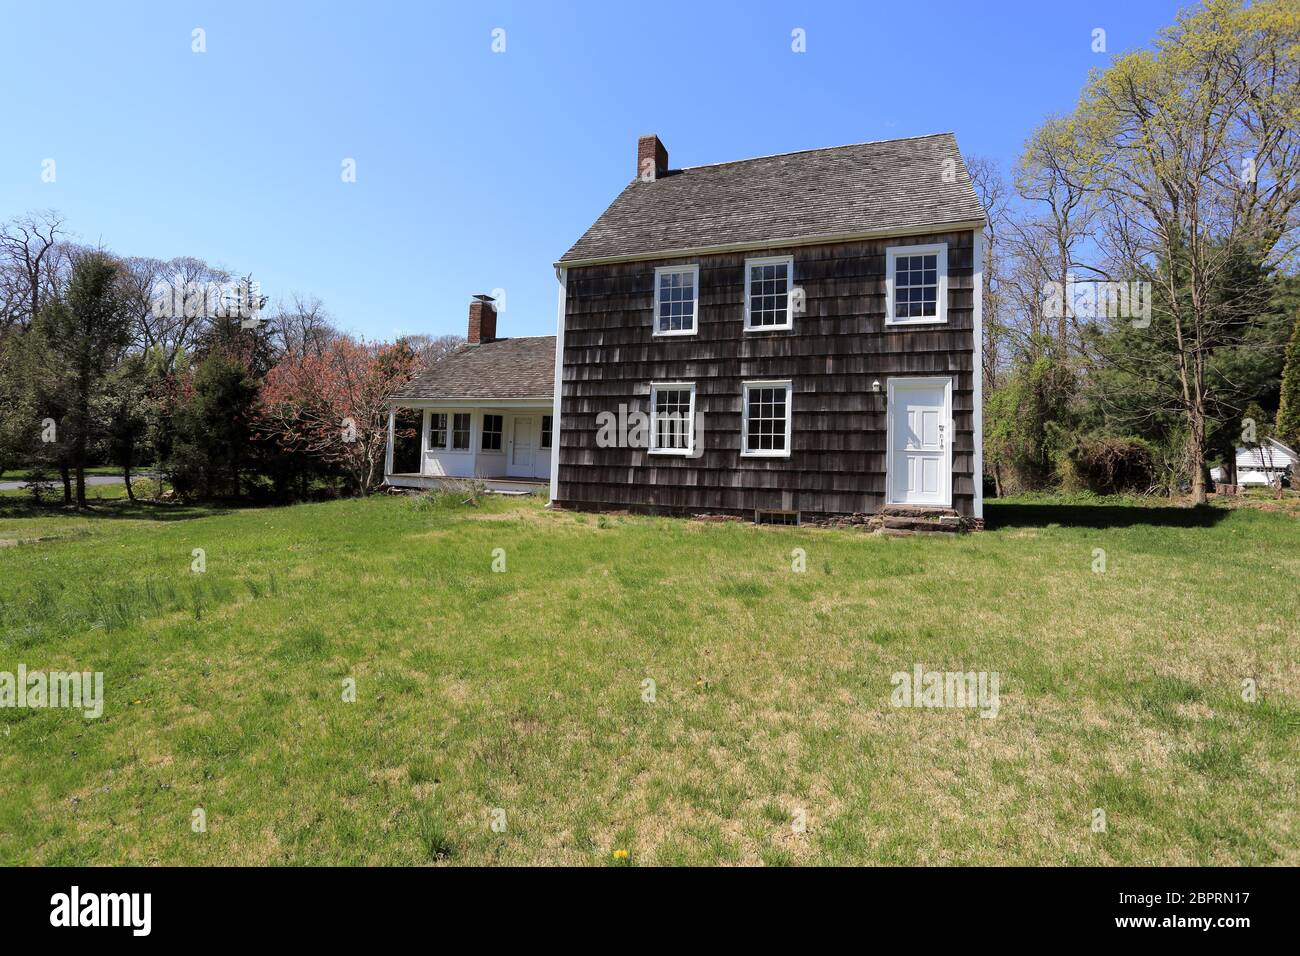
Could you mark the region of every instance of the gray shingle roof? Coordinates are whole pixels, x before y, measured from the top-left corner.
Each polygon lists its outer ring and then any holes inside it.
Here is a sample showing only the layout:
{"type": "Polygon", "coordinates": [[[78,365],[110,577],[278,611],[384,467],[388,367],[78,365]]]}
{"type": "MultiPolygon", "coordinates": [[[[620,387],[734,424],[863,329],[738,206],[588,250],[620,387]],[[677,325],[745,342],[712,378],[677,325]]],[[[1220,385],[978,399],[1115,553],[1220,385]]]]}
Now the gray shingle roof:
{"type": "Polygon", "coordinates": [[[558,263],[621,257],[646,257],[715,246],[817,238],[967,222],[985,217],[952,133],[812,150],[671,171],[653,182],[632,181],[558,263]],[[954,175],[945,183],[945,163],[954,175]]]}
{"type": "Polygon", "coordinates": [[[414,378],[390,397],[390,401],[417,400],[457,400],[476,399],[487,400],[552,398],[554,389],[555,336],[509,337],[473,346],[467,345],[414,378]]]}

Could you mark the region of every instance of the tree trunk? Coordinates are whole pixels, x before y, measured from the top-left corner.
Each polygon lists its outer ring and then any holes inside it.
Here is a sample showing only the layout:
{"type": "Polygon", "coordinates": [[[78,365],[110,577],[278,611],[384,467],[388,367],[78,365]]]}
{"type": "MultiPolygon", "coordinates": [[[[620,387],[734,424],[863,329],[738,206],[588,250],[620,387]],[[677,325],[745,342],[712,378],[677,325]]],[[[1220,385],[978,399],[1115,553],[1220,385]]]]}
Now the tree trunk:
{"type": "Polygon", "coordinates": [[[68,505],[72,503],[73,497],[69,466],[66,461],[61,461],[59,465],[59,469],[64,491],[64,504],[68,505]]]}
{"type": "Polygon", "coordinates": [[[1204,431],[1205,427],[1204,416],[1199,408],[1194,408],[1190,416],[1191,420],[1188,441],[1188,454],[1191,484],[1191,502],[1194,506],[1206,504],[1206,500],[1204,431]]]}
{"type": "Polygon", "coordinates": [[[128,500],[134,502],[135,500],[131,485],[131,467],[129,458],[124,461],[123,468],[123,476],[128,500]]]}
{"type": "Polygon", "coordinates": [[[83,508],[87,507],[86,488],[84,465],[79,461],[75,467],[76,500],[78,508],[83,508]]]}

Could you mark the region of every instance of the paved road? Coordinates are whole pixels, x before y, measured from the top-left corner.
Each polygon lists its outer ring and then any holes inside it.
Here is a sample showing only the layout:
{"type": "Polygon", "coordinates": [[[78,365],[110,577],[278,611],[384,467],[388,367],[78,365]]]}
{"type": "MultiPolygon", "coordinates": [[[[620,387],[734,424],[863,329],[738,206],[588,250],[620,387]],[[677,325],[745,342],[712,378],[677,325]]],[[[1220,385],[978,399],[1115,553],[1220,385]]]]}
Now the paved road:
{"type": "MultiPolygon", "coordinates": [[[[87,486],[120,484],[124,481],[121,476],[87,475],[85,479],[87,486]]],[[[26,484],[24,480],[16,481],[0,481],[0,491],[21,489],[26,484]]],[[[55,478],[50,484],[55,487],[61,487],[61,479],[55,478]]],[[[149,477],[145,475],[133,475],[133,478],[149,477]]]]}

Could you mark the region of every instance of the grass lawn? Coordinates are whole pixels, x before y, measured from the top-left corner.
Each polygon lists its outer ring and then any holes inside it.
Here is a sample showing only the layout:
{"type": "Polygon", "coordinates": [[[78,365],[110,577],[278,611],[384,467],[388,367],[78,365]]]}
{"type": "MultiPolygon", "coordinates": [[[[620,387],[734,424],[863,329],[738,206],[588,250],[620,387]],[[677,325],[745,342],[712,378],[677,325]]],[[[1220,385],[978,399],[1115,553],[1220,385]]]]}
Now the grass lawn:
{"type": "Polygon", "coordinates": [[[959,537],[887,539],[850,532],[545,512],[536,501],[493,499],[480,508],[427,507],[396,497],[247,510],[98,501],[91,516],[32,510],[24,498],[1,499],[0,546],[0,669],[104,671],[104,716],[91,720],[72,710],[0,708],[0,864],[488,864],[887,863],[1163,864],[1300,863],[1300,515],[1297,508],[1149,508],[1129,504],[989,503],[989,532],[959,537]],[[993,720],[969,710],[892,707],[890,675],[924,669],[999,672],[1001,709],[993,720]],[[194,548],[206,551],[206,572],[191,572],[194,548]],[[792,571],[793,548],[806,551],[806,572],[792,571]],[[1257,681],[1258,700],[1242,700],[1244,679],[1257,681]],[[1106,811],[1106,832],[1093,832],[1094,808],[1106,811]],[[356,702],[342,700],[347,678],[356,680],[356,702]],[[494,549],[504,551],[505,573],[493,572],[494,549]],[[194,832],[195,808],[205,811],[206,831],[194,832]]]}
{"type": "MultiPolygon", "coordinates": [[[[93,466],[85,468],[85,474],[88,475],[121,477],[122,471],[121,466],[111,465],[105,466],[93,466]]],[[[28,474],[27,469],[19,468],[6,471],[0,471],[0,480],[7,481],[25,481],[28,474]]],[[[61,488],[61,480],[56,470],[50,470],[51,480],[61,488]]],[[[137,472],[148,470],[148,466],[143,466],[133,469],[137,472]]]]}

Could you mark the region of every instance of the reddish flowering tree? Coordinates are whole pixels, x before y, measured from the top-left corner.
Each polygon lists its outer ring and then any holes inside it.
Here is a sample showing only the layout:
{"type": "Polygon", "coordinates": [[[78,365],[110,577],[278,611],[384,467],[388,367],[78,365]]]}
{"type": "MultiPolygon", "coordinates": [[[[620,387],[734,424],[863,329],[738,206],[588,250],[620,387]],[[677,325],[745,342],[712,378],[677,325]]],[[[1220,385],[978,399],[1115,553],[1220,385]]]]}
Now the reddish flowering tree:
{"type": "Polygon", "coordinates": [[[285,358],[269,371],[262,390],[261,431],[285,448],[313,456],[325,463],[339,467],[350,479],[358,495],[368,494],[382,481],[387,439],[388,411],[384,400],[411,377],[418,363],[414,351],[403,345],[360,342],[348,336],[338,336],[318,353],[285,358]]]}

